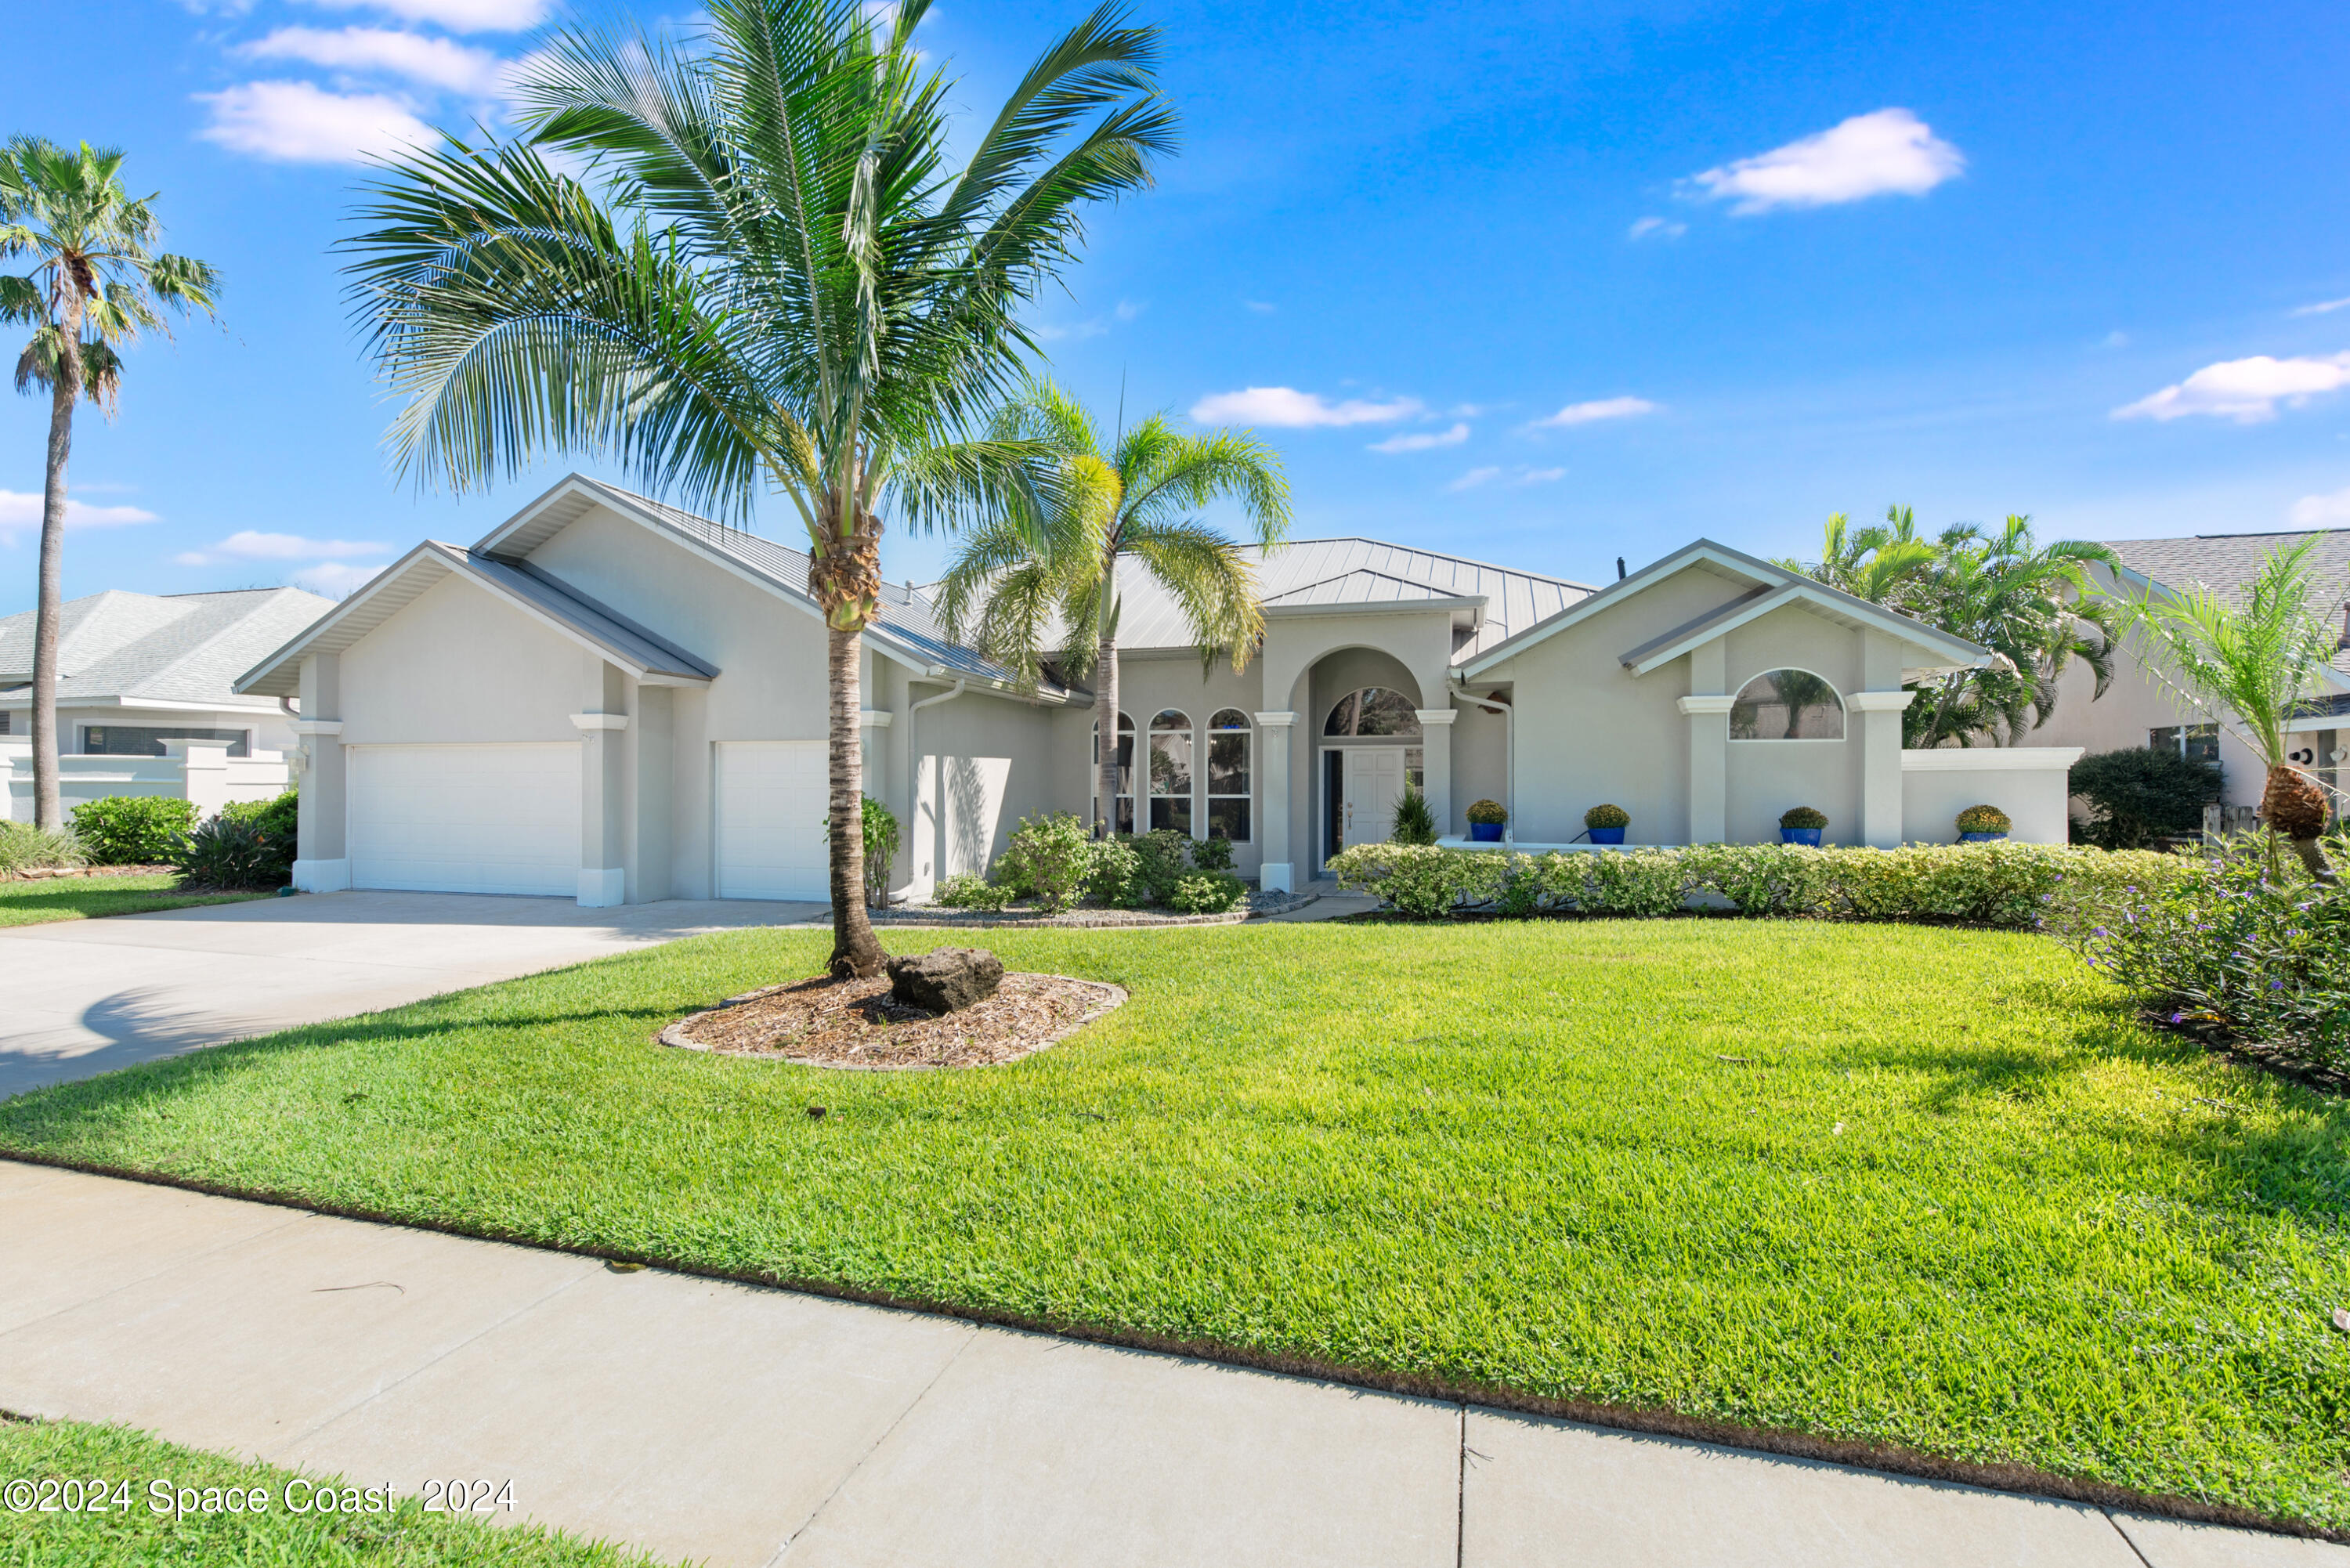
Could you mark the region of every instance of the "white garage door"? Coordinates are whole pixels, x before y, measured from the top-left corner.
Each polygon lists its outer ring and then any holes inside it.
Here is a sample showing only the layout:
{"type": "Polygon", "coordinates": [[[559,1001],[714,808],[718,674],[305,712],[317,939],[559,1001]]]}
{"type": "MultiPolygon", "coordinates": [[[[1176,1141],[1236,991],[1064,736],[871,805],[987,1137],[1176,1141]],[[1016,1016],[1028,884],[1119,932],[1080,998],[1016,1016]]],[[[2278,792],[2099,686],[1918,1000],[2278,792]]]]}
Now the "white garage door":
{"type": "Polygon", "coordinates": [[[577,897],[581,856],[581,747],[577,743],[356,746],[348,755],[348,850],[353,888],[577,897]]]}
{"type": "Polygon", "coordinates": [[[720,742],[716,748],[716,893],[720,898],[827,900],[829,897],[827,829],[828,782],[827,743],[821,740],[798,742],[720,742]]]}

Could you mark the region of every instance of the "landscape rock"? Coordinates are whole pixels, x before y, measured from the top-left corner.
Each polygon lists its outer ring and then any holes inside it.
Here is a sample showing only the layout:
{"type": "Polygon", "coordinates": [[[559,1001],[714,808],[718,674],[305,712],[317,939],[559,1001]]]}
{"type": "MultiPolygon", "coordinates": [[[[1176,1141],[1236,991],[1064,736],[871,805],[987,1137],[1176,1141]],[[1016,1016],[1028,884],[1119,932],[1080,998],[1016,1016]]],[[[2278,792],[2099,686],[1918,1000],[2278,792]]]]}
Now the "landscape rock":
{"type": "Polygon", "coordinates": [[[947,948],[919,955],[889,958],[887,963],[895,998],[902,1004],[941,1014],[963,1009],[994,995],[1005,973],[1003,963],[990,950],[967,948],[947,948]]]}

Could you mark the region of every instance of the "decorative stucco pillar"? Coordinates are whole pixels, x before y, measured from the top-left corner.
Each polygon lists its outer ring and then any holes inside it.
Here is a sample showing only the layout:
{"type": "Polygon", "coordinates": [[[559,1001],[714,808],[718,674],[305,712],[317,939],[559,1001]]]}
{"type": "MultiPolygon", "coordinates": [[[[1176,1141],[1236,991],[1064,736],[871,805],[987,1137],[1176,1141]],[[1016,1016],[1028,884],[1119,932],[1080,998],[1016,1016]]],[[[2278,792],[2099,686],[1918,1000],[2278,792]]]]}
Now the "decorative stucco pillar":
{"type": "Polygon", "coordinates": [[[1902,714],[1917,694],[1908,690],[1856,691],[1846,694],[1846,706],[1858,722],[1861,753],[1861,828],[1863,843],[1875,847],[1888,848],[1900,845],[1903,828],[1902,714]]]}
{"type": "Polygon", "coordinates": [[[1728,716],[1736,699],[1729,694],[1688,695],[1678,700],[1679,709],[1688,718],[1690,763],[1688,843],[1694,844],[1718,843],[1726,840],[1728,737],[1728,716]]]}
{"type": "Polygon", "coordinates": [[[351,885],[346,837],[346,751],[340,738],[344,728],[339,707],[339,654],[306,654],[299,668],[299,703],[302,716],[289,724],[298,741],[292,758],[297,791],[297,857],[292,869],[292,886],[307,894],[342,891],[351,885]]]}
{"type": "Polygon", "coordinates": [[[582,775],[582,839],[577,902],[583,908],[616,907],[623,903],[626,896],[624,752],[620,740],[629,724],[628,715],[613,712],[580,712],[569,716],[583,736],[582,775]]]}
{"type": "Polygon", "coordinates": [[[1440,836],[1454,835],[1451,797],[1451,731],[1459,712],[1449,707],[1439,710],[1414,710],[1423,730],[1424,792],[1440,836]]]}
{"type": "Polygon", "coordinates": [[[1258,712],[1253,717],[1259,728],[1259,767],[1262,777],[1258,809],[1263,841],[1263,858],[1259,874],[1263,891],[1293,891],[1296,883],[1291,842],[1291,742],[1297,714],[1293,711],[1258,712]]]}

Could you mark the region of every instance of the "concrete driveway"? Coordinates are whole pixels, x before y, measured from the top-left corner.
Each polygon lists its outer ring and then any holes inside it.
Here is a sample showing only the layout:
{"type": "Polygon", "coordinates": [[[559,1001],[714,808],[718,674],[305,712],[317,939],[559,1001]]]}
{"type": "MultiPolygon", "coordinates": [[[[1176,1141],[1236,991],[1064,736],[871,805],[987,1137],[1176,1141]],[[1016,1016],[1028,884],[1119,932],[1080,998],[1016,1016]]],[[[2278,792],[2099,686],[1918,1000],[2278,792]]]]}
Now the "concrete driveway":
{"type": "Polygon", "coordinates": [[[475,895],[349,891],[0,930],[0,1098],[206,1045],[406,1003],[426,997],[718,929],[822,920],[829,912],[820,904],[681,900],[594,910],[560,899],[475,895]]]}

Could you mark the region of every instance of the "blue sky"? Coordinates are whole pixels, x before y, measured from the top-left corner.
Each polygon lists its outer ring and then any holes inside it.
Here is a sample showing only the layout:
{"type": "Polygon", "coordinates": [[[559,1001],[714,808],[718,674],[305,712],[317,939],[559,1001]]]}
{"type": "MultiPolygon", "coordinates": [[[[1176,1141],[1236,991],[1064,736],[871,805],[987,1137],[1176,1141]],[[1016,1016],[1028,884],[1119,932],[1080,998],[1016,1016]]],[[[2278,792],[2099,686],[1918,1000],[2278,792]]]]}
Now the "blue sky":
{"type": "MultiPolygon", "coordinates": [[[[2030,512],[2046,535],[2105,537],[2350,523],[2350,41],[2334,6],[1755,5],[1147,4],[1136,15],[1166,29],[1165,87],[1184,111],[1186,148],[1152,192],[1096,215],[1087,258],[1034,313],[1062,380],[1097,404],[1253,422],[1287,458],[1301,535],[1360,533],[1594,580],[1703,534],[1759,553],[1802,553],[1832,510],[1870,517],[1898,500],[1932,524],[2030,512]]],[[[387,414],[344,309],[330,246],[351,196],[354,149],[410,126],[494,116],[498,67],[562,14],[554,0],[254,0],[244,5],[88,0],[24,18],[4,131],[123,145],[133,186],[159,192],[171,246],[214,260],[227,276],[223,321],[134,353],[117,421],[79,421],[66,587],[170,592],[297,581],[339,590],[424,535],[468,541],[580,459],[483,496],[422,495],[388,472],[379,446],[387,414]]],[[[942,0],[921,36],[979,111],[1081,6],[1037,0],[942,0]]],[[[45,400],[0,399],[0,614],[32,605],[45,400]]],[[[934,576],[946,546],[891,535],[884,564],[892,577],[934,576]]]]}

